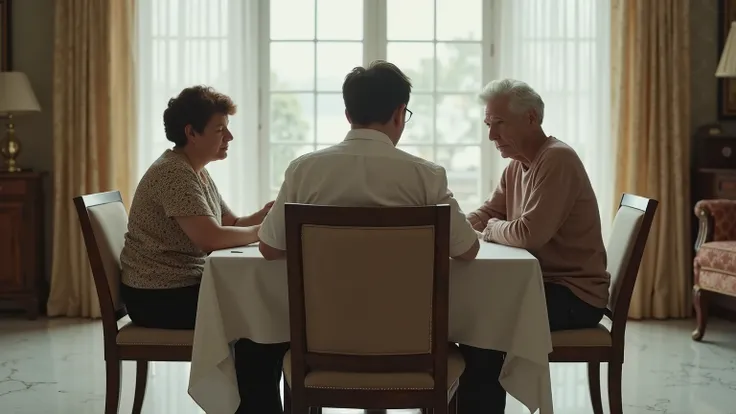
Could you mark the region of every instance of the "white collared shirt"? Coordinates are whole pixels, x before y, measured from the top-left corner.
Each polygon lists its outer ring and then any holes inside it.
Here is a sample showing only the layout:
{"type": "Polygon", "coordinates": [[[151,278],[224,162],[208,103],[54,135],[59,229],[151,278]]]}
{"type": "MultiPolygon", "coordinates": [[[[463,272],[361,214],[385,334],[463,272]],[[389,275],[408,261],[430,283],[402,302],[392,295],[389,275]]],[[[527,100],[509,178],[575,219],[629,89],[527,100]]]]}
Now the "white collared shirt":
{"type": "Polygon", "coordinates": [[[448,187],[447,175],[444,168],[431,162],[409,154],[396,148],[388,136],[376,130],[364,129],[350,130],[343,142],[328,148],[304,155],[291,162],[286,171],[283,184],[272,208],[263,223],[259,233],[260,241],[274,248],[286,251],[284,203],[295,203],[357,207],[388,207],[450,204],[451,210],[450,256],[457,256],[468,251],[478,238],[448,187]]]}

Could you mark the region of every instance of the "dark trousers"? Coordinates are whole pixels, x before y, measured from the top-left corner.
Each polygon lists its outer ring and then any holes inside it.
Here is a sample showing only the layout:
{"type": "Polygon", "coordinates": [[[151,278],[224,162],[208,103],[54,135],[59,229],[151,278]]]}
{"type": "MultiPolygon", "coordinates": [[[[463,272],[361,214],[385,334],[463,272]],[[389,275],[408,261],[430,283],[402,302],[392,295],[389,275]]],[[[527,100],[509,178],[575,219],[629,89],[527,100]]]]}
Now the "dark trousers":
{"type": "MultiPolygon", "coordinates": [[[[482,349],[460,344],[460,350],[464,357],[466,364],[466,369],[461,377],[457,397],[459,414],[503,414],[506,406],[506,392],[499,382],[499,378],[504,361],[505,353],[499,351],[482,349]]],[[[558,284],[545,283],[545,293],[549,323],[551,331],[591,328],[596,326],[603,317],[604,309],[594,307],[581,300],[571,292],[569,288],[558,284]]]]}
{"type": "MultiPolygon", "coordinates": [[[[279,385],[281,377],[283,357],[289,347],[288,343],[278,344],[259,344],[247,339],[241,339],[234,345],[235,365],[241,404],[235,414],[283,414],[279,385]]],[[[121,294],[131,320],[137,325],[150,328],[175,329],[194,329],[200,285],[170,289],[139,289],[121,285],[121,294]]]]}

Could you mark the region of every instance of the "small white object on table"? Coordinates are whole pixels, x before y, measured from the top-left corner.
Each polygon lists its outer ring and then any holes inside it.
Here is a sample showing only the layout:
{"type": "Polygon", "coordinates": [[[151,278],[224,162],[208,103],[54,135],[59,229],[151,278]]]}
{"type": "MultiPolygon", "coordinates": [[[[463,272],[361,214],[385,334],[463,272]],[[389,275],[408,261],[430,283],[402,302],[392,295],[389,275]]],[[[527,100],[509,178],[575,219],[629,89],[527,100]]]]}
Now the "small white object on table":
{"type": "MultiPolygon", "coordinates": [[[[552,350],[541,271],[537,260],[526,250],[482,242],[478,257],[468,262],[451,260],[450,283],[449,337],[451,341],[481,348],[507,352],[500,382],[508,392],[533,412],[540,408],[541,414],[553,414],[548,355],[552,350]]],[[[259,343],[282,343],[290,340],[286,260],[268,261],[262,258],[256,245],[213,252],[208,258],[201,284],[189,383],[189,395],[209,414],[234,413],[240,403],[231,344],[238,339],[247,338],[259,343]]]]}

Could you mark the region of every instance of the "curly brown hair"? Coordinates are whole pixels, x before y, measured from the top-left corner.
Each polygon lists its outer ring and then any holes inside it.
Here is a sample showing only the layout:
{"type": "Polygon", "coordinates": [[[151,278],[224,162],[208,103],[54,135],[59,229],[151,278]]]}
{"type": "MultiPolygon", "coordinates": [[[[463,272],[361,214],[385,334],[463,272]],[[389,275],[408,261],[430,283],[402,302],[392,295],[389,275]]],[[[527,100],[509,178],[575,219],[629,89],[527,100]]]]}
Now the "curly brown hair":
{"type": "Polygon", "coordinates": [[[183,89],[178,96],[169,100],[168,105],[163,114],[165,134],[168,140],[174,143],[177,148],[184,147],[188,142],[185,131],[186,125],[191,125],[196,132],[203,133],[204,129],[211,118],[214,114],[233,115],[237,112],[237,107],[229,96],[216,91],[211,87],[199,85],[183,89]]]}

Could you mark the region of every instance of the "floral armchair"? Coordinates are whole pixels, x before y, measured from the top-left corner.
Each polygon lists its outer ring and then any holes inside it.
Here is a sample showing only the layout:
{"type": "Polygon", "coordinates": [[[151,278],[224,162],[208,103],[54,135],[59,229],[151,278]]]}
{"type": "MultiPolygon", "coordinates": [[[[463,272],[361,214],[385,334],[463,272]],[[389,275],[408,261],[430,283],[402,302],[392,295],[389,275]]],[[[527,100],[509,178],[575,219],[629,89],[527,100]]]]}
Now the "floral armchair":
{"type": "Polygon", "coordinates": [[[695,206],[695,215],[700,219],[699,232],[695,243],[694,276],[693,298],[697,321],[697,326],[692,335],[693,340],[700,341],[704,335],[707,323],[708,311],[707,297],[711,292],[736,297],[736,200],[715,199],[713,200],[701,200],[695,206]]]}

